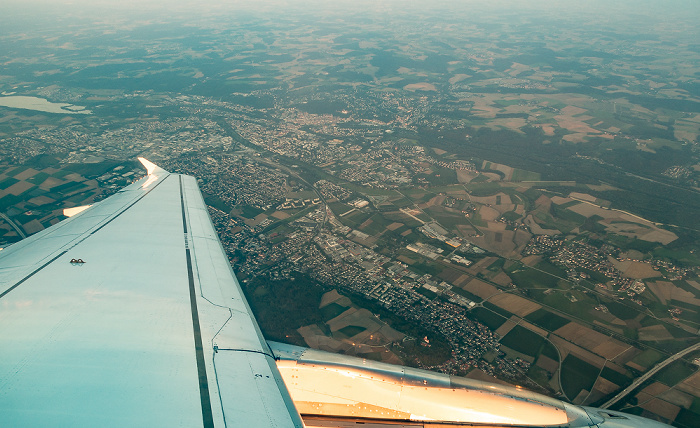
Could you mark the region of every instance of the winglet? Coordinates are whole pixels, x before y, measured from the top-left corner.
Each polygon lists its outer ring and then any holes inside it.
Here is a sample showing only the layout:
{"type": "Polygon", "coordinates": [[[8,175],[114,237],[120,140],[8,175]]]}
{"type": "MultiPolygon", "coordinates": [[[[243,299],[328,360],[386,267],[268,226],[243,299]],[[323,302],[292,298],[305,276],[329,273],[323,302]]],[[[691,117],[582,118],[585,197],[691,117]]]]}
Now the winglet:
{"type": "Polygon", "coordinates": [[[162,169],[155,164],[142,157],[138,157],[138,159],[147,170],[148,175],[152,175],[156,170],[157,169],[162,169]]]}

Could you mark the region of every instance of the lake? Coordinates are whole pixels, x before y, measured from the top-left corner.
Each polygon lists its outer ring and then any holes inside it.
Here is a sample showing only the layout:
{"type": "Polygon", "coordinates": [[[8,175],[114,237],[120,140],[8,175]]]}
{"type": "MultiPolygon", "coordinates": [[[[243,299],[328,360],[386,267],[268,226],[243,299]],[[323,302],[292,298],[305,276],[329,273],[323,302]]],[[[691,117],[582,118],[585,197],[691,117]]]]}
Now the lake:
{"type": "Polygon", "coordinates": [[[92,114],[92,110],[87,110],[82,106],[77,106],[66,103],[54,103],[42,98],[27,96],[5,96],[0,98],[0,106],[15,108],[32,110],[50,113],[63,114],[92,114]]]}

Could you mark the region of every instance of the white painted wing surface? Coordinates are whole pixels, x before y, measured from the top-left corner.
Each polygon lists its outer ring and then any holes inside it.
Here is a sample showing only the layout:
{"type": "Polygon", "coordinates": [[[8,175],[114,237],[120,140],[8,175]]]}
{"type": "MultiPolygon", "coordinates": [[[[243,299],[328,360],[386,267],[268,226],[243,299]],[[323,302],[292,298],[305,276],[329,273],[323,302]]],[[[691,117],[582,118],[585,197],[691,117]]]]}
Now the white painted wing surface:
{"type": "Polygon", "coordinates": [[[0,425],[14,427],[63,426],[69,427],[98,426],[158,427],[303,426],[227,260],[213,228],[195,178],[169,173],[149,162],[149,175],[105,200],[56,225],[0,251],[0,425]]]}

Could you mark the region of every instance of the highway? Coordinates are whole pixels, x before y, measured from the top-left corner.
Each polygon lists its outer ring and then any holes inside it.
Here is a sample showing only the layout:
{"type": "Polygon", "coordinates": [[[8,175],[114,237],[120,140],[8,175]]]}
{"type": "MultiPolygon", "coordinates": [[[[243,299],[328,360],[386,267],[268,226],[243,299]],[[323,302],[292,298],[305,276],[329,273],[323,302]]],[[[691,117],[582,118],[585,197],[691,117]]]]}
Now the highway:
{"type": "Polygon", "coordinates": [[[25,233],[20,229],[17,224],[12,221],[8,216],[3,213],[0,213],[0,217],[6,221],[10,226],[14,228],[14,229],[21,237],[23,239],[27,237],[25,233]]]}
{"type": "Polygon", "coordinates": [[[656,373],[671,363],[696,350],[700,350],[700,342],[699,342],[675,354],[653,367],[653,368],[637,379],[630,385],[610,400],[602,405],[601,408],[606,409],[613,405],[626,396],[644,382],[656,373]]]}

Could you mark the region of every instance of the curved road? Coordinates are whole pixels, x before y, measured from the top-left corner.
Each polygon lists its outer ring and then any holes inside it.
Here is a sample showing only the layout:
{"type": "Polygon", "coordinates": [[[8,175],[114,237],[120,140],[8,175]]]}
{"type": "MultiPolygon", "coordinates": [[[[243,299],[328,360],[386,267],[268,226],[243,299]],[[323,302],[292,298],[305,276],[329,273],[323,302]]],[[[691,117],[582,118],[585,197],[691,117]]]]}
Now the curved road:
{"type": "Polygon", "coordinates": [[[3,213],[0,213],[0,217],[5,220],[8,224],[15,229],[15,230],[21,237],[23,239],[27,237],[25,233],[21,230],[15,222],[11,220],[8,216],[3,213]]]}
{"type": "Polygon", "coordinates": [[[633,383],[607,402],[602,405],[601,408],[606,409],[613,405],[630,393],[645,381],[660,370],[689,353],[700,349],[700,342],[677,353],[653,367],[653,368],[637,379],[633,383]]]}

